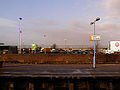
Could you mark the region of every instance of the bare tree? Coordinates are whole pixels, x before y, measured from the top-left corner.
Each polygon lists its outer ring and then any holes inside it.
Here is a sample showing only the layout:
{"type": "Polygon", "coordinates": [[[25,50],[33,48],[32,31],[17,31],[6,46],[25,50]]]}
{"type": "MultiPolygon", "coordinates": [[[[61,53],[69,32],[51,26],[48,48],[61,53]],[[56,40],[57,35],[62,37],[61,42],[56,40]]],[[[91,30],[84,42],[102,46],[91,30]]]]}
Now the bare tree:
{"type": "Polygon", "coordinates": [[[53,49],[56,49],[56,44],[54,44],[50,47],[53,49]]]}

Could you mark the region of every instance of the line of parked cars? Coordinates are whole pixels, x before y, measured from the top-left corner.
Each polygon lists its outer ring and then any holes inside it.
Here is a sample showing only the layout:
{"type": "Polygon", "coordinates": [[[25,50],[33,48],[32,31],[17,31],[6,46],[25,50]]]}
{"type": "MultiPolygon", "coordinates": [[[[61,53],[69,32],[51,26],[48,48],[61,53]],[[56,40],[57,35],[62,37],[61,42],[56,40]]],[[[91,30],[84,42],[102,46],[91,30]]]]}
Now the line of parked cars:
{"type": "Polygon", "coordinates": [[[89,52],[89,50],[83,50],[79,49],[81,50],[72,50],[71,53],[84,54],[88,54],[89,52]]]}
{"type": "Polygon", "coordinates": [[[70,50],[58,49],[53,49],[52,48],[51,53],[68,53],[81,54],[88,54],[89,52],[89,50],[84,50],[78,49],[74,50],[70,50]]]}
{"type": "MultiPolygon", "coordinates": [[[[89,52],[89,50],[75,49],[71,50],[73,49],[68,50],[67,48],[67,50],[63,49],[58,49],[44,48],[39,48],[41,49],[36,49],[35,53],[67,53],[80,54],[88,54],[89,52]]],[[[28,53],[32,53],[32,50],[30,49],[24,49],[21,51],[25,53],[23,54],[28,53]]]]}

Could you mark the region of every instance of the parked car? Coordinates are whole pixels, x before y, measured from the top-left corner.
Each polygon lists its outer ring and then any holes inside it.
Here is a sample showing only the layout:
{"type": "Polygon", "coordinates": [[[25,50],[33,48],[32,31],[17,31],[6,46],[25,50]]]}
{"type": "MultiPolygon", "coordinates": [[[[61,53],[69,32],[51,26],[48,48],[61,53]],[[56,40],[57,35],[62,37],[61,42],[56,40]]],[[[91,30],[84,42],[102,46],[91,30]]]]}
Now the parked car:
{"type": "Polygon", "coordinates": [[[81,53],[81,50],[72,50],[71,53],[81,53]]]}
{"type": "Polygon", "coordinates": [[[79,49],[81,50],[73,50],[70,52],[75,53],[84,54],[88,54],[90,52],[87,50],[83,50],[79,49]]]}
{"type": "Polygon", "coordinates": [[[52,48],[51,53],[59,53],[59,50],[55,49],[53,49],[52,48]]]}
{"type": "Polygon", "coordinates": [[[61,49],[60,48],[59,53],[67,53],[67,51],[62,49],[61,49]]]}

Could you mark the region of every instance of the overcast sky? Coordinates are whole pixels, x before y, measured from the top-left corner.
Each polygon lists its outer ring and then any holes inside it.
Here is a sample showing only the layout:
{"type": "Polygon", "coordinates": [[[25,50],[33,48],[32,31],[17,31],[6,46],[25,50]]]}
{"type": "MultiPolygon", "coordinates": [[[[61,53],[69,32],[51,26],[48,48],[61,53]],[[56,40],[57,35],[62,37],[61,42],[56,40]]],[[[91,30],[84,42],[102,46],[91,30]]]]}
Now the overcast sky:
{"type": "Polygon", "coordinates": [[[120,0],[0,0],[0,42],[2,42],[6,44],[18,44],[18,38],[19,32],[18,34],[19,26],[19,17],[21,17],[24,19],[21,21],[22,39],[22,43],[27,44],[32,44],[33,42],[39,44],[51,44],[55,43],[60,45],[64,44],[66,39],[66,44],[71,45],[90,45],[89,36],[93,34],[93,25],[90,25],[90,22],[95,20],[96,17],[100,17],[101,19],[100,21],[96,22],[96,34],[100,34],[101,38],[100,45],[107,45],[110,40],[120,40],[120,0]]]}

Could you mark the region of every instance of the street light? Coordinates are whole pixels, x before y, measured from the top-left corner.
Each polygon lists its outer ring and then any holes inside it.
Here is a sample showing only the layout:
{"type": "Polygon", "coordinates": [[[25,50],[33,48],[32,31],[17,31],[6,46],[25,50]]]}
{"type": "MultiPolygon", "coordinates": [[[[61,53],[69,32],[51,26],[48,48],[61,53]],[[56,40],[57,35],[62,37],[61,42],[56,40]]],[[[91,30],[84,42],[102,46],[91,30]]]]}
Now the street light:
{"type": "Polygon", "coordinates": [[[67,39],[64,39],[65,43],[64,49],[66,50],[66,45],[67,39]]]}
{"type": "MultiPolygon", "coordinates": [[[[94,39],[94,51],[93,64],[93,68],[96,68],[96,64],[95,51],[96,51],[95,48],[96,44],[94,39]]],[[[94,21],[90,23],[91,25],[94,24],[94,35],[96,35],[95,32],[95,22],[100,20],[100,18],[98,16],[95,21],[94,19],[94,21]]]]}
{"type": "MultiPolygon", "coordinates": [[[[46,43],[45,43],[44,47],[45,47],[44,50],[45,55],[46,53],[47,43],[46,43]]],[[[44,34],[44,40],[45,38],[46,40],[46,34],[45,36],[44,34]]],[[[46,41],[45,42],[47,41],[45,40],[46,41]]]]}
{"type": "Polygon", "coordinates": [[[21,25],[20,21],[22,20],[21,16],[19,19],[19,49],[18,53],[21,54],[21,33],[22,33],[21,29],[21,25]]]}

